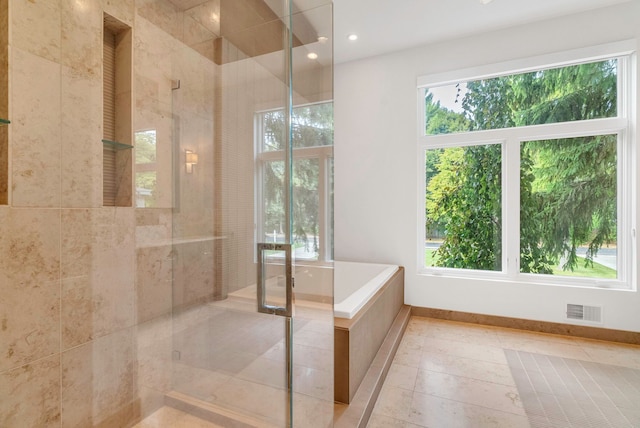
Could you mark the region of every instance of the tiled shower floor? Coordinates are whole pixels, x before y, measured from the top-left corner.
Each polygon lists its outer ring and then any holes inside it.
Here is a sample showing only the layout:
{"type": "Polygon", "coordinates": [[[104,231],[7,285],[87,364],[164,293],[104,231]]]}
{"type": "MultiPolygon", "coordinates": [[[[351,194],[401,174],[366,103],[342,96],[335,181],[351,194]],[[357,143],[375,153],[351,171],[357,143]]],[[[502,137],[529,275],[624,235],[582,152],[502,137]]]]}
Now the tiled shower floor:
{"type": "Polygon", "coordinates": [[[391,367],[369,423],[368,428],[394,427],[405,428],[503,427],[507,428],[530,427],[595,427],[640,427],[640,347],[615,343],[489,327],[417,317],[412,317],[391,367]]]}
{"type": "MultiPolygon", "coordinates": [[[[263,421],[264,426],[284,426],[286,396],[285,381],[285,346],[284,342],[285,318],[256,313],[254,300],[231,297],[223,301],[211,303],[174,315],[172,340],[173,358],[171,384],[171,392],[232,413],[244,415],[254,421],[263,421]]],[[[331,307],[321,303],[301,301],[297,304],[294,322],[294,386],[295,426],[324,428],[330,426],[333,415],[333,321],[331,307]]],[[[143,422],[155,427],[174,426],[158,422],[168,415],[174,417],[175,411],[164,408],[143,422]]]]}

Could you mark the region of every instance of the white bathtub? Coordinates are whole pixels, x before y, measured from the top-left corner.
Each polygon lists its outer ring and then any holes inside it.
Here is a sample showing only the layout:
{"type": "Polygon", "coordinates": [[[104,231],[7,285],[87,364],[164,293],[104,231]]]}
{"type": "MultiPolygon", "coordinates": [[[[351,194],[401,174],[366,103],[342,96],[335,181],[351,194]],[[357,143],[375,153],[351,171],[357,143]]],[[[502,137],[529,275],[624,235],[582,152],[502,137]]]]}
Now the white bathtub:
{"type": "Polygon", "coordinates": [[[369,300],[395,273],[399,267],[394,265],[364,263],[348,262],[339,261],[335,262],[334,277],[334,317],[339,318],[352,319],[357,313],[369,300]]]}
{"type": "Polygon", "coordinates": [[[302,265],[296,266],[295,274],[296,282],[295,288],[296,294],[311,295],[319,298],[334,299],[334,317],[339,318],[351,319],[399,268],[394,265],[335,261],[333,270],[329,267],[324,266],[302,265]],[[326,275],[333,275],[333,280],[326,275]]]}

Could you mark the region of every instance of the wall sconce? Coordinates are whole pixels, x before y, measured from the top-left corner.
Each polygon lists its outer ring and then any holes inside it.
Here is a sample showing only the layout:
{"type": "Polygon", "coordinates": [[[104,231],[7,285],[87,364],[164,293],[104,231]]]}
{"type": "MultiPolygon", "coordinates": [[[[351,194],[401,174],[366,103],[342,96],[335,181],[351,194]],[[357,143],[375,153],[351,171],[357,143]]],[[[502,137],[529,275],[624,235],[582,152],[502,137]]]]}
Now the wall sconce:
{"type": "Polygon", "coordinates": [[[185,152],[186,156],[185,157],[186,173],[190,174],[193,173],[193,166],[197,164],[198,162],[198,154],[190,150],[186,150],[185,152]]]}

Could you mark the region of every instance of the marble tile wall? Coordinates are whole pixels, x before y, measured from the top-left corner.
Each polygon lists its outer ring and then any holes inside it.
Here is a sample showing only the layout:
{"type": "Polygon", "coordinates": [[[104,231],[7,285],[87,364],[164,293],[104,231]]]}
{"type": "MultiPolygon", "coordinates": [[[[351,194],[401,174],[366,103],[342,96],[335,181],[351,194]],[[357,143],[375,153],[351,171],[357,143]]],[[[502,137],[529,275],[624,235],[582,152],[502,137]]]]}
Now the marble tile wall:
{"type": "MultiPolygon", "coordinates": [[[[124,426],[159,407],[170,384],[172,346],[171,342],[172,280],[176,254],[170,242],[173,237],[173,143],[176,99],[180,108],[181,151],[190,143],[201,154],[198,175],[186,177],[181,173],[184,198],[178,230],[187,238],[198,234],[213,235],[212,164],[214,65],[206,55],[212,57],[213,41],[208,50],[202,29],[183,30],[185,19],[195,23],[195,17],[176,10],[168,0],[50,0],[44,1],[0,0],[3,12],[0,31],[8,31],[9,98],[11,123],[10,142],[10,200],[0,209],[0,426],[124,426]],[[158,204],[155,208],[102,207],[102,38],[103,12],[133,28],[133,85],[122,97],[135,100],[132,112],[119,108],[132,118],[134,129],[158,129],[158,204]],[[170,80],[181,79],[183,90],[177,100],[170,80]],[[199,45],[197,52],[185,45],[185,40],[199,45]],[[147,15],[164,18],[151,23],[147,15]],[[188,196],[194,188],[201,196],[188,196]]],[[[211,283],[212,240],[184,245],[186,258],[180,264],[185,283],[190,283],[187,295],[205,299],[211,283]],[[189,262],[199,267],[190,279],[189,262]]]]}

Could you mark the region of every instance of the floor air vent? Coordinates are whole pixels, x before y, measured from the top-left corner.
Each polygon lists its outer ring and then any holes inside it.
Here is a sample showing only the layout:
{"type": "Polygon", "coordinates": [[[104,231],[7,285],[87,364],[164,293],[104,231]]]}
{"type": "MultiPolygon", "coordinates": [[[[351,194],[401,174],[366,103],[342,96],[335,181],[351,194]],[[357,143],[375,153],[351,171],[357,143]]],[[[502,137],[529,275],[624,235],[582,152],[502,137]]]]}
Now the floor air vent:
{"type": "Polygon", "coordinates": [[[567,304],[567,308],[566,313],[567,319],[572,320],[592,322],[598,323],[602,323],[602,307],[596,306],[588,306],[576,304],[567,304]]]}

